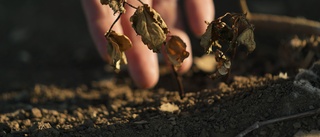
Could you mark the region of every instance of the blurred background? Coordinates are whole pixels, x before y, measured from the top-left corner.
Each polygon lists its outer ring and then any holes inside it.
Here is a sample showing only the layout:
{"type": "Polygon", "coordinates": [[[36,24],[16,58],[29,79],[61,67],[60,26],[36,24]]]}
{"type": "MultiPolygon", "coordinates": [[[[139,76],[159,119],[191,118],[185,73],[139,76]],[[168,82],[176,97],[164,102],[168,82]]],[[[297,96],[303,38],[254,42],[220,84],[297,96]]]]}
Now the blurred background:
{"type": "MultiPolygon", "coordinates": [[[[101,60],[94,46],[88,31],[81,5],[79,0],[56,1],[38,0],[0,0],[0,91],[32,87],[35,83],[57,83],[63,86],[88,82],[99,78],[108,77],[109,73],[104,70],[106,63],[101,60]]],[[[248,5],[251,12],[258,13],[265,13],[290,16],[295,17],[301,17],[313,20],[320,21],[319,9],[320,1],[316,0],[248,0],[248,5]]],[[[238,1],[234,0],[215,0],[216,14],[216,18],[227,12],[240,12],[238,1]]],[[[274,34],[267,34],[263,31],[256,30],[258,42],[276,46],[279,41],[273,41],[274,34]]],[[[192,43],[197,43],[200,41],[191,35],[192,39],[192,43]]],[[[204,50],[197,47],[199,53],[204,50]]],[[[182,0],[179,4],[183,4],[182,0]]]]}

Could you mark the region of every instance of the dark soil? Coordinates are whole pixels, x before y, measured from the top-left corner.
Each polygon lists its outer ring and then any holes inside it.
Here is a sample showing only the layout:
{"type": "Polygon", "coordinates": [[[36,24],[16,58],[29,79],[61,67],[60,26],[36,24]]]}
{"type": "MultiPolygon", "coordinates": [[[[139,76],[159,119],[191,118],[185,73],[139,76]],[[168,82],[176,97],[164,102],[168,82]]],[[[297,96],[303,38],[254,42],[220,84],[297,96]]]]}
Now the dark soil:
{"type": "MultiPolygon", "coordinates": [[[[204,137],[209,136],[228,137],[235,136],[256,122],[292,115],[320,108],[319,94],[311,92],[294,85],[294,78],[298,71],[299,65],[287,63],[279,54],[287,53],[283,51],[279,51],[279,47],[288,41],[293,34],[279,35],[261,30],[256,30],[257,49],[247,57],[242,55],[241,50],[234,62],[231,74],[227,82],[215,81],[210,80],[207,75],[195,66],[183,77],[183,84],[186,91],[186,97],[180,99],[175,83],[171,74],[163,71],[159,82],[155,88],[147,90],[136,89],[125,68],[118,74],[114,74],[99,57],[90,38],[79,1],[71,0],[62,2],[52,1],[4,1],[0,3],[0,126],[0,136],[113,136],[117,137],[130,136],[151,136],[172,137],[197,136],[204,137]],[[179,107],[177,109],[167,112],[161,109],[165,104],[179,107]],[[281,72],[288,72],[288,80],[278,74],[281,72]]],[[[314,133],[320,130],[320,114],[315,114],[307,117],[291,119],[263,126],[251,132],[246,136],[284,137],[310,132],[314,133]]],[[[295,9],[294,4],[289,5],[280,13],[285,14],[295,9]]],[[[307,10],[300,13],[312,19],[316,13],[312,14],[307,10]]],[[[216,7],[228,9],[228,5],[216,1],[216,7]]],[[[320,86],[317,78],[312,84],[316,89],[320,86]]],[[[217,11],[217,16],[222,15],[221,11],[217,11]]],[[[192,40],[196,43],[197,39],[192,40]]]]}

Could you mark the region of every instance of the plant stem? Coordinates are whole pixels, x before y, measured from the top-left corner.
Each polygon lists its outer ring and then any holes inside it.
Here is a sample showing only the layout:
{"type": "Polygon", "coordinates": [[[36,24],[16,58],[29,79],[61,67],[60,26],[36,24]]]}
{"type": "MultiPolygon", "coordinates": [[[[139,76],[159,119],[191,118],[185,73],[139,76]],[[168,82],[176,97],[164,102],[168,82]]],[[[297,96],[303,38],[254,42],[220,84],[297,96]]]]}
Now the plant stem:
{"type": "Polygon", "coordinates": [[[139,9],[138,8],[129,3],[125,2],[123,3],[126,4],[130,7],[135,9],[139,9]]]}
{"type": "Polygon", "coordinates": [[[108,37],[110,33],[110,32],[115,24],[120,18],[123,13],[119,13],[118,17],[116,19],[112,24],[107,33],[105,37],[108,37]]]}
{"type": "Polygon", "coordinates": [[[181,99],[183,99],[185,95],[185,94],[182,84],[182,79],[180,75],[179,75],[175,69],[174,65],[171,64],[171,68],[174,75],[176,79],[179,89],[179,95],[181,99]]]}
{"type": "Polygon", "coordinates": [[[140,0],[138,0],[140,3],[144,5],[144,3],[140,0]]]}

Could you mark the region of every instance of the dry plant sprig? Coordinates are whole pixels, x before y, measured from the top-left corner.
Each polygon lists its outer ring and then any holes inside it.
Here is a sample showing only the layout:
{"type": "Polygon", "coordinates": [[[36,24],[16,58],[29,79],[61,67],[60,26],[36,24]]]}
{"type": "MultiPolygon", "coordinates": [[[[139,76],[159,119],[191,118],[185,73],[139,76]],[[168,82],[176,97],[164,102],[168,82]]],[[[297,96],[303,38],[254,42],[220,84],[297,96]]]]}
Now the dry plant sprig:
{"type": "Polygon", "coordinates": [[[126,4],[130,7],[136,10],[134,14],[129,18],[132,23],[132,27],[138,35],[140,35],[143,43],[148,46],[149,49],[156,53],[160,53],[161,49],[164,44],[165,48],[165,52],[163,52],[167,57],[172,66],[172,70],[179,86],[179,92],[182,99],[184,93],[181,78],[176,71],[180,67],[182,63],[190,54],[186,51],[186,45],[179,36],[175,36],[169,35],[169,30],[166,24],[160,15],[152,8],[147,4],[143,3],[141,0],[137,0],[141,3],[141,6],[136,7],[125,1],[127,0],[100,0],[101,4],[108,5],[114,12],[114,14],[119,13],[118,17],[116,19],[112,24],[105,36],[108,42],[107,48],[109,53],[111,56],[111,64],[114,68],[116,72],[120,72],[120,63],[126,64],[126,58],[123,52],[132,47],[131,41],[127,36],[118,34],[114,31],[112,29],[116,22],[120,19],[121,15],[125,13],[124,5],[126,4]]]}
{"type": "Polygon", "coordinates": [[[254,28],[252,24],[246,19],[246,14],[230,13],[226,13],[226,14],[218,18],[210,23],[206,22],[208,26],[205,33],[201,37],[200,45],[204,48],[206,53],[209,54],[215,52],[215,58],[218,63],[217,68],[215,72],[208,77],[215,79],[225,76],[228,76],[231,66],[231,61],[234,57],[236,53],[236,49],[237,49],[239,45],[243,45],[247,48],[247,52],[250,53],[257,47],[254,40],[254,34],[253,32],[254,28]],[[224,47],[228,48],[223,52],[224,47]]]}
{"type": "Polygon", "coordinates": [[[258,121],[256,122],[252,125],[237,135],[236,137],[242,137],[246,135],[252,131],[268,124],[270,124],[283,121],[291,119],[306,117],[311,116],[316,114],[320,114],[320,108],[317,109],[301,113],[296,114],[294,115],[286,116],[278,118],[273,119],[260,122],[258,121]]]}

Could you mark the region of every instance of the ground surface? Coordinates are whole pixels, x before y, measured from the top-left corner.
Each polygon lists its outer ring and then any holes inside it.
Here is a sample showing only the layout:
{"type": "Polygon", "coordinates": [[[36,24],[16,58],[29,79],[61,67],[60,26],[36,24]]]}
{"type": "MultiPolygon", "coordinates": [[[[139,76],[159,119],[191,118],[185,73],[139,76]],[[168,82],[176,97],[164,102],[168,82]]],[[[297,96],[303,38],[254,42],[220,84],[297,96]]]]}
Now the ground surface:
{"type": "MultiPolygon", "coordinates": [[[[228,83],[210,80],[205,73],[195,67],[183,77],[183,82],[187,95],[181,100],[171,74],[164,71],[157,86],[149,90],[143,90],[135,88],[126,70],[116,75],[109,70],[98,56],[88,33],[79,1],[72,0],[67,2],[26,1],[17,3],[10,1],[0,3],[0,23],[1,27],[0,58],[0,136],[133,136],[199,136],[204,137],[208,136],[229,137],[236,135],[258,121],[263,121],[313,110],[320,108],[320,102],[318,93],[312,93],[294,85],[294,78],[298,69],[297,65],[286,63],[286,59],[279,57],[279,46],[287,41],[292,35],[280,36],[257,30],[257,50],[247,57],[240,54],[233,65],[233,70],[228,83]],[[278,74],[281,72],[288,72],[288,80],[278,74]],[[166,112],[166,108],[174,111],[166,112]]],[[[307,117],[293,119],[266,125],[251,132],[246,136],[271,136],[275,137],[292,136],[298,133],[310,132],[314,133],[320,131],[320,115],[312,115],[307,117]]],[[[306,9],[305,16],[310,14],[310,18],[316,17],[306,9]]],[[[313,86],[320,88],[319,82],[312,82],[313,86]]],[[[294,11],[295,4],[291,4],[288,9],[294,11]]],[[[217,2],[220,7],[227,6],[217,2]]],[[[275,7],[274,12],[280,12],[275,7]]],[[[282,14],[287,13],[284,8],[282,14]]],[[[222,15],[222,9],[218,15],[222,15]]]]}

